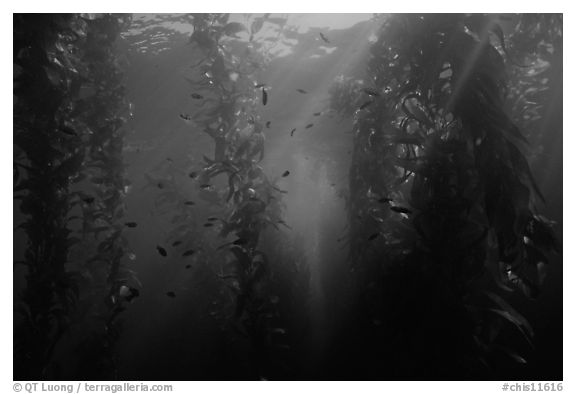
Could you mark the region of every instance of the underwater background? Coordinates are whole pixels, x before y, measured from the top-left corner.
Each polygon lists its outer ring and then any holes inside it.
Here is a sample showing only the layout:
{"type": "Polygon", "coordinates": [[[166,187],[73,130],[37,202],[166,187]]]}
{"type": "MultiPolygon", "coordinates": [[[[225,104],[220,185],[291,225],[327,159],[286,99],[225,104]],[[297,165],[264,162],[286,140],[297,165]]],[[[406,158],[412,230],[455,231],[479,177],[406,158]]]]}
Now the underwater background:
{"type": "Polygon", "coordinates": [[[562,380],[562,95],[562,14],[14,14],[13,67],[14,380],[562,380]]]}

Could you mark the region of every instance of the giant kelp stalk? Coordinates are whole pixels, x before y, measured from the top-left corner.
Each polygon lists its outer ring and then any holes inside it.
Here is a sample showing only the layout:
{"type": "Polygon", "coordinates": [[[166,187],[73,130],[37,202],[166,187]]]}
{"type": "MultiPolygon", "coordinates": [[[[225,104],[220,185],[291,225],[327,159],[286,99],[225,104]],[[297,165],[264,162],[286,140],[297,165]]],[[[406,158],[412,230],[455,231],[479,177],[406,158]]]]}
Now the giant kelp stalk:
{"type": "MultiPolygon", "coordinates": [[[[118,23],[115,17],[70,14],[66,15],[14,15],[14,95],[15,191],[21,202],[20,209],[27,219],[21,226],[25,231],[28,243],[23,263],[27,268],[25,289],[18,307],[23,317],[15,330],[15,379],[59,378],[58,366],[53,361],[56,346],[70,327],[72,316],[79,299],[85,277],[81,272],[71,270],[68,263],[70,251],[81,243],[81,238],[74,236],[72,208],[81,204],[94,204],[95,198],[72,192],[72,188],[80,187],[89,174],[89,164],[85,147],[95,138],[107,139],[96,125],[97,121],[106,123],[114,134],[120,125],[112,112],[108,118],[95,118],[107,111],[96,110],[92,95],[107,95],[109,86],[99,80],[89,62],[95,59],[92,51],[107,51],[118,31],[107,30],[106,23],[118,23]],[[95,117],[90,120],[88,115],[92,110],[95,117]],[[101,85],[93,85],[94,80],[101,85]]],[[[114,175],[102,174],[101,183],[113,182],[119,167],[110,167],[114,175]]],[[[107,149],[107,155],[119,157],[119,152],[114,150],[115,141],[107,149]]],[[[107,203],[119,208],[117,199],[108,199],[107,203]]],[[[83,214],[83,224],[94,224],[83,214]]],[[[114,101],[107,102],[106,106],[116,105],[114,101]]],[[[116,276],[112,268],[111,279],[116,276]]]]}
{"type": "Polygon", "coordinates": [[[234,234],[234,239],[224,246],[230,257],[223,268],[221,278],[235,294],[236,304],[232,317],[239,331],[249,338],[253,346],[257,373],[264,377],[279,372],[279,366],[270,364],[278,359],[270,356],[272,350],[281,351],[282,340],[274,329],[278,323],[277,300],[267,286],[270,270],[270,264],[265,254],[257,248],[262,232],[270,226],[276,227],[280,219],[280,190],[269,181],[259,163],[264,156],[264,126],[258,114],[258,106],[267,104],[268,96],[267,87],[258,83],[255,78],[256,72],[265,62],[261,44],[253,38],[262,26],[265,17],[254,18],[249,29],[241,23],[228,21],[228,15],[200,14],[193,18],[194,31],[190,40],[202,58],[194,67],[199,70],[200,79],[195,82],[193,97],[204,99],[203,108],[192,115],[185,114],[180,116],[191,121],[215,141],[214,158],[205,157],[205,164],[198,180],[202,193],[218,196],[218,202],[225,207],[225,217],[220,234],[223,238],[234,234]],[[251,35],[248,43],[236,42],[236,46],[224,42],[226,37],[232,37],[245,32],[251,35]],[[227,186],[219,191],[214,183],[220,174],[225,174],[227,186]]]}
{"type": "Polygon", "coordinates": [[[369,330],[386,353],[392,375],[399,377],[453,377],[482,376],[495,356],[503,353],[520,362],[526,361],[498,338],[500,323],[511,323],[530,341],[532,331],[526,320],[494,292],[487,292],[486,273],[491,272],[499,287],[520,289],[529,296],[536,296],[548,252],[556,247],[549,222],[535,212],[537,199],[542,197],[532,177],[524,152],[527,147],[525,138],[503,109],[508,86],[503,57],[496,48],[503,35],[496,16],[476,15],[394,15],[385,19],[377,41],[372,48],[364,94],[370,98],[356,113],[353,163],[350,174],[352,235],[351,252],[356,254],[354,261],[364,275],[360,282],[371,291],[361,304],[372,306],[362,311],[369,330]],[[375,275],[384,279],[379,283],[373,279],[375,275]],[[478,298],[483,291],[487,300],[478,298]],[[370,241],[371,247],[361,250],[370,241]]]}
{"type": "Polygon", "coordinates": [[[82,48],[82,59],[87,66],[87,74],[82,86],[82,96],[76,107],[77,121],[89,130],[85,167],[88,193],[81,191],[77,193],[82,212],[82,231],[85,237],[94,234],[94,239],[85,238],[85,242],[92,244],[94,252],[85,260],[82,269],[92,281],[88,284],[92,290],[82,295],[83,309],[91,310],[98,320],[90,322],[90,327],[83,330],[80,348],[82,363],[80,369],[89,372],[94,379],[117,379],[113,349],[119,334],[119,315],[130,301],[139,294],[134,286],[137,280],[122,263],[127,257],[127,241],[123,235],[125,228],[124,217],[125,205],[124,201],[129,185],[125,177],[123,154],[125,124],[131,115],[123,84],[123,75],[114,44],[120,34],[128,25],[129,17],[122,15],[103,15],[87,20],[86,40],[82,48]]]}
{"type": "Polygon", "coordinates": [[[15,192],[26,191],[18,196],[21,200],[20,210],[27,218],[23,225],[28,241],[28,246],[23,263],[27,268],[26,286],[20,306],[24,319],[16,330],[15,345],[15,379],[40,379],[49,376],[48,368],[55,345],[68,327],[68,316],[77,299],[78,291],[76,278],[65,269],[71,240],[67,217],[72,201],[67,188],[79,178],[84,156],[81,140],[72,126],[71,104],[78,92],[80,77],[78,70],[80,59],[67,50],[85,37],[85,26],[81,17],[70,15],[14,15],[14,65],[16,72],[14,83],[15,104],[14,109],[15,177],[15,192]],[[21,181],[19,176],[21,168],[25,170],[25,177],[21,181]]]}

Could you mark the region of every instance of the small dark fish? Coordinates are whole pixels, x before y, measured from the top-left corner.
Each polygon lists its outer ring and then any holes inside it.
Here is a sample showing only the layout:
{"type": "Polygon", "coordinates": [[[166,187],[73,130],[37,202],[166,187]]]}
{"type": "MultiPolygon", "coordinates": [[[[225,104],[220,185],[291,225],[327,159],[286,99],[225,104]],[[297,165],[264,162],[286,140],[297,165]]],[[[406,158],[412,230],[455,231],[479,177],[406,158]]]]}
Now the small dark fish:
{"type": "Polygon", "coordinates": [[[200,185],[200,188],[205,189],[207,189],[211,187],[211,185],[209,184],[204,184],[200,185]]]}
{"type": "Polygon", "coordinates": [[[219,219],[216,217],[210,217],[206,219],[209,221],[215,221],[219,219]]]}
{"type": "Polygon", "coordinates": [[[92,204],[95,200],[95,198],[93,197],[86,197],[81,200],[88,204],[92,204]]]}
{"type": "Polygon", "coordinates": [[[361,105],[359,109],[362,110],[366,108],[374,102],[372,101],[369,101],[365,102],[365,103],[361,105]]]}
{"type": "Polygon", "coordinates": [[[377,200],[380,203],[389,203],[393,201],[392,199],[385,197],[383,197],[377,200]]]}
{"type": "Polygon", "coordinates": [[[244,238],[239,238],[232,242],[233,245],[246,245],[248,242],[248,240],[244,238]]]}
{"type": "Polygon", "coordinates": [[[212,223],[206,223],[202,226],[207,227],[211,227],[215,225],[212,223]]]}
{"type": "Polygon", "coordinates": [[[164,187],[163,183],[159,182],[157,185],[157,186],[159,189],[163,189],[164,187]]]}
{"type": "Polygon", "coordinates": [[[175,247],[183,243],[181,242],[183,241],[176,241],[172,243],[172,247],[175,247]]]}
{"type": "Polygon", "coordinates": [[[397,206],[391,206],[390,209],[391,210],[398,213],[411,214],[412,212],[411,210],[403,207],[397,206]]]}
{"type": "Polygon", "coordinates": [[[193,171],[194,172],[190,172],[188,176],[193,179],[197,177],[198,175],[197,173],[193,171]]]}
{"type": "Polygon", "coordinates": [[[272,121],[267,121],[266,124],[266,128],[270,128],[271,122],[272,121]]]}
{"type": "Polygon", "coordinates": [[[296,89],[299,93],[303,94],[307,94],[308,92],[306,90],[300,89],[296,89]]]}
{"type": "Polygon", "coordinates": [[[74,136],[78,136],[78,135],[74,130],[73,128],[66,126],[62,126],[58,129],[62,132],[68,135],[74,136]]]}
{"type": "Polygon", "coordinates": [[[369,241],[371,241],[375,239],[379,236],[379,233],[375,233],[371,235],[368,238],[369,241]]]}
{"type": "Polygon", "coordinates": [[[310,124],[309,124],[304,128],[308,129],[314,126],[314,124],[312,123],[310,124]]]}
{"type": "Polygon", "coordinates": [[[187,250],[189,251],[185,251],[182,255],[182,257],[185,257],[190,256],[195,253],[195,250],[187,250]]]}
{"type": "Polygon", "coordinates": [[[124,224],[126,227],[133,228],[137,227],[137,223],[135,222],[125,222],[124,224]]]}
{"type": "Polygon", "coordinates": [[[282,177],[287,177],[290,173],[287,169],[282,175],[282,177]]]}
{"type": "Polygon", "coordinates": [[[327,43],[331,43],[330,42],[326,36],[322,33],[320,32],[319,34],[322,40],[327,43]]]}
{"type": "Polygon", "coordinates": [[[131,302],[134,298],[139,296],[139,290],[135,288],[130,287],[129,290],[130,293],[125,297],[126,301],[131,302]]]}
{"type": "Polygon", "coordinates": [[[261,83],[257,84],[253,87],[258,88],[262,88],[266,86],[266,84],[264,83],[261,83]]]}
{"type": "Polygon", "coordinates": [[[205,97],[197,93],[192,93],[190,96],[194,99],[202,99],[205,97]]]}
{"type": "Polygon", "coordinates": [[[380,92],[379,94],[376,90],[369,88],[364,88],[363,91],[367,94],[371,96],[378,97],[380,96],[380,92]]]}
{"type": "Polygon", "coordinates": [[[193,118],[189,115],[185,114],[181,114],[179,115],[182,119],[187,120],[188,120],[188,121],[192,119],[193,118]]]}
{"type": "Polygon", "coordinates": [[[184,204],[190,206],[195,205],[195,202],[191,201],[187,201],[185,202],[184,203],[184,204]]]}
{"type": "Polygon", "coordinates": [[[174,292],[170,291],[166,293],[167,296],[173,298],[177,297],[176,296],[174,292]]]}
{"type": "Polygon", "coordinates": [[[187,269],[191,268],[191,265],[189,264],[184,267],[187,269]]]}
{"type": "Polygon", "coordinates": [[[158,252],[161,256],[166,257],[167,255],[167,251],[163,248],[164,247],[158,246],[156,247],[158,252]]]}
{"type": "Polygon", "coordinates": [[[317,112],[312,115],[314,116],[319,116],[323,113],[321,112],[317,112]]]}
{"type": "Polygon", "coordinates": [[[263,87],[262,89],[262,102],[264,106],[267,104],[268,99],[268,95],[265,89],[263,87]]]}
{"type": "Polygon", "coordinates": [[[291,138],[296,130],[296,128],[295,128],[291,130],[290,134],[291,138]]]}
{"type": "Polygon", "coordinates": [[[286,222],[282,220],[278,220],[277,223],[282,225],[290,229],[292,228],[286,223],[286,222]]]}

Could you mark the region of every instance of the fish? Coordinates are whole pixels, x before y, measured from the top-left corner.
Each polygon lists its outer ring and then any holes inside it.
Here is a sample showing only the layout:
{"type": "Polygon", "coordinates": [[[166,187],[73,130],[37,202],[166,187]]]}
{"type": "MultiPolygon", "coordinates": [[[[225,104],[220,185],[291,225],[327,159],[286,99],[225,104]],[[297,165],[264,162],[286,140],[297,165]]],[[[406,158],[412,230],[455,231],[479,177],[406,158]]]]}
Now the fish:
{"type": "Polygon", "coordinates": [[[331,43],[330,42],[326,36],[322,33],[320,32],[319,34],[322,40],[327,43],[331,43]]]}
{"type": "Polygon", "coordinates": [[[287,169],[282,175],[282,177],[287,177],[290,173],[287,169]]]}
{"type": "Polygon", "coordinates": [[[202,99],[205,97],[197,93],[193,93],[189,96],[191,96],[191,98],[196,99],[202,99]]]}
{"type": "Polygon", "coordinates": [[[173,242],[171,246],[174,247],[178,246],[178,245],[182,244],[182,241],[177,241],[173,242]]]}
{"type": "Polygon", "coordinates": [[[363,91],[367,94],[371,96],[378,97],[380,96],[380,92],[379,94],[376,90],[369,88],[364,88],[363,91]]]}
{"type": "Polygon", "coordinates": [[[359,109],[362,110],[364,109],[373,103],[373,101],[369,100],[371,101],[368,101],[362,104],[359,109]]]}
{"type": "Polygon", "coordinates": [[[206,219],[209,221],[213,221],[220,220],[216,217],[210,217],[206,219]]]}
{"type": "Polygon", "coordinates": [[[266,124],[266,128],[270,128],[271,122],[272,121],[267,121],[266,124]]]}
{"type": "Polygon", "coordinates": [[[185,257],[190,256],[195,253],[195,250],[189,250],[185,251],[182,255],[182,257],[185,257]]]}
{"type": "Polygon", "coordinates": [[[264,106],[267,104],[268,99],[268,95],[265,89],[263,87],[262,89],[262,102],[264,106]]]}
{"type": "Polygon", "coordinates": [[[124,297],[126,301],[130,302],[133,298],[139,296],[139,290],[135,288],[129,287],[122,285],[119,290],[119,295],[120,297],[124,297]]]}
{"type": "Polygon", "coordinates": [[[412,212],[411,210],[403,207],[397,206],[391,206],[390,209],[391,210],[398,213],[411,214],[412,212]]]}
{"type": "Polygon", "coordinates": [[[193,179],[197,177],[198,176],[197,172],[192,171],[192,172],[189,173],[188,176],[193,179]]]}
{"type": "Polygon", "coordinates": [[[299,93],[303,94],[307,94],[308,92],[306,90],[300,89],[296,89],[299,93]]]}
{"type": "Polygon", "coordinates": [[[134,298],[139,296],[140,294],[138,289],[130,287],[129,290],[130,293],[126,296],[125,297],[126,301],[131,302],[134,298]]]}
{"type": "Polygon", "coordinates": [[[126,227],[133,228],[137,227],[137,223],[135,222],[125,222],[124,224],[126,227]]]}
{"type": "Polygon", "coordinates": [[[321,112],[317,112],[312,115],[314,116],[319,116],[323,113],[321,112]]]}
{"type": "Polygon", "coordinates": [[[286,222],[282,220],[278,220],[277,223],[282,225],[288,228],[288,229],[292,229],[286,222]]]}
{"type": "Polygon", "coordinates": [[[92,204],[95,200],[95,198],[93,197],[86,197],[81,200],[88,204],[92,204]]]}
{"type": "Polygon", "coordinates": [[[232,242],[233,245],[244,245],[248,243],[248,240],[245,238],[239,238],[232,242]]]}
{"type": "Polygon", "coordinates": [[[166,293],[167,296],[173,298],[177,297],[176,296],[174,292],[170,291],[166,293]]]}
{"type": "Polygon", "coordinates": [[[314,124],[312,123],[310,124],[309,124],[304,128],[308,129],[314,126],[314,124]]]}
{"type": "Polygon", "coordinates": [[[202,226],[207,227],[211,227],[215,224],[211,223],[206,223],[202,226]]]}
{"type": "Polygon", "coordinates": [[[62,132],[68,135],[74,136],[78,136],[78,133],[75,132],[74,129],[68,126],[62,126],[58,129],[62,132]]]}
{"type": "Polygon", "coordinates": [[[375,233],[371,235],[368,238],[369,241],[371,241],[375,239],[379,236],[379,233],[375,233]]]}
{"type": "Polygon", "coordinates": [[[295,128],[291,130],[290,134],[291,138],[296,130],[296,128],[295,128]]]}
{"type": "Polygon", "coordinates": [[[191,268],[191,265],[189,264],[184,267],[187,269],[191,268]]]}
{"type": "Polygon", "coordinates": [[[167,256],[167,252],[164,248],[160,246],[156,246],[156,248],[158,252],[161,256],[165,257],[167,256]]]}
{"type": "Polygon", "coordinates": [[[393,201],[393,200],[387,197],[383,197],[379,199],[378,198],[377,202],[382,203],[389,203],[393,201]]]}
{"type": "Polygon", "coordinates": [[[195,202],[191,201],[187,201],[185,202],[184,203],[184,204],[190,206],[195,205],[195,202]]]}
{"type": "Polygon", "coordinates": [[[192,118],[190,115],[186,114],[181,114],[179,115],[180,117],[181,118],[188,121],[193,119],[192,118]]]}
{"type": "Polygon", "coordinates": [[[255,86],[254,87],[258,89],[258,88],[262,88],[266,86],[266,84],[264,83],[258,83],[260,84],[255,84],[255,86]]]}
{"type": "Polygon", "coordinates": [[[205,189],[207,189],[211,187],[211,185],[209,184],[204,184],[200,185],[200,188],[205,189]]]}
{"type": "Polygon", "coordinates": [[[232,37],[238,38],[237,35],[239,33],[248,31],[244,24],[237,22],[228,22],[224,27],[223,31],[225,35],[232,37]]]}

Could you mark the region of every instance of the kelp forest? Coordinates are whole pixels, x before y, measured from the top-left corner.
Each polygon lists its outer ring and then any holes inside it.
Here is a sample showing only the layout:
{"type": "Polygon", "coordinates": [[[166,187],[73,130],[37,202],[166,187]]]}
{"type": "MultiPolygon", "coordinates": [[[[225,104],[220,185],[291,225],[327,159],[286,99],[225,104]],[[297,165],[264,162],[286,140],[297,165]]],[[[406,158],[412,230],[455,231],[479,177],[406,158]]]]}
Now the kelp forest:
{"type": "Polygon", "coordinates": [[[396,380],[563,380],[562,277],[562,170],[563,14],[203,14],[13,14],[13,380],[396,380]]]}

